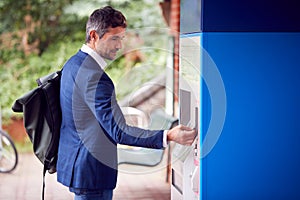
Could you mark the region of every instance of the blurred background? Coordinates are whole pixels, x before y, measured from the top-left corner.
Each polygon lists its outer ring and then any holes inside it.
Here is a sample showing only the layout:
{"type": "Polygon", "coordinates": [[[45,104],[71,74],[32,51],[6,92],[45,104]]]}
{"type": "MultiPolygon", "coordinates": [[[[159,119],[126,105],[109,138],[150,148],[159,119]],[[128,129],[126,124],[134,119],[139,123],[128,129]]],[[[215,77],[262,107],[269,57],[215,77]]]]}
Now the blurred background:
{"type": "Polygon", "coordinates": [[[163,16],[161,7],[158,0],[112,0],[108,1],[98,0],[87,1],[71,0],[26,0],[22,1],[4,0],[0,2],[1,19],[0,28],[0,104],[2,111],[2,121],[4,129],[11,135],[17,146],[20,151],[27,151],[29,140],[25,133],[22,135],[22,115],[12,112],[11,107],[15,100],[28,91],[36,87],[36,79],[55,71],[61,69],[66,60],[80,49],[85,40],[85,24],[92,11],[103,6],[110,5],[119,10],[127,17],[128,29],[126,38],[124,42],[123,49],[116,60],[110,63],[106,71],[111,77],[116,84],[118,100],[122,100],[132,91],[136,89],[144,83],[159,75],[165,69],[170,43],[170,37],[167,28],[167,24],[163,16]]]}
{"type": "MultiPolygon", "coordinates": [[[[115,83],[117,97],[121,106],[132,106],[138,108],[147,115],[157,108],[165,109],[165,102],[169,101],[173,105],[173,100],[166,100],[167,65],[173,67],[175,36],[178,40],[179,18],[179,0],[174,1],[173,5],[176,15],[175,25],[176,29],[171,30],[170,26],[171,14],[171,0],[91,0],[87,1],[73,0],[0,0],[0,9],[0,112],[1,126],[9,134],[17,149],[19,160],[16,168],[10,174],[0,173],[0,199],[40,199],[42,183],[42,165],[34,155],[31,142],[25,131],[22,118],[22,113],[14,113],[11,108],[15,100],[37,86],[36,79],[61,69],[65,62],[80,49],[85,42],[85,25],[89,16],[94,10],[104,6],[109,5],[122,12],[127,19],[127,31],[123,46],[116,60],[109,62],[106,71],[115,83]],[[137,93],[140,98],[134,98],[137,93]]],[[[120,173],[114,199],[170,199],[170,192],[168,160],[170,156],[165,156],[157,167],[129,166],[123,163],[120,167],[120,173]]],[[[67,188],[57,183],[55,174],[46,176],[46,199],[73,199],[72,195],[67,188]]],[[[172,99],[173,93],[171,89],[168,96],[172,99]]],[[[173,83],[169,82],[171,88],[173,83]]],[[[178,58],[176,62],[178,68],[178,58]]]]}

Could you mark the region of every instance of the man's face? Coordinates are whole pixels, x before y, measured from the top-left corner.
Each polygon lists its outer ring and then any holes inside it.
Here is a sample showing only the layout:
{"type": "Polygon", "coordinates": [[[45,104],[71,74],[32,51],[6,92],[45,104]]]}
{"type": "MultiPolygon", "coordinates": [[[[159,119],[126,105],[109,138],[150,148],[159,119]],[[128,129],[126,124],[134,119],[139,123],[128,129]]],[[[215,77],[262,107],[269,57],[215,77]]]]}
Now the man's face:
{"type": "Polygon", "coordinates": [[[126,29],[122,27],[117,27],[113,28],[110,28],[109,27],[108,32],[106,32],[100,40],[99,37],[95,44],[95,49],[98,54],[102,57],[106,59],[112,60],[115,59],[116,55],[117,55],[117,51],[121,49],[122,47],[122,41],[125,36],[125,31],[126,29]]]}

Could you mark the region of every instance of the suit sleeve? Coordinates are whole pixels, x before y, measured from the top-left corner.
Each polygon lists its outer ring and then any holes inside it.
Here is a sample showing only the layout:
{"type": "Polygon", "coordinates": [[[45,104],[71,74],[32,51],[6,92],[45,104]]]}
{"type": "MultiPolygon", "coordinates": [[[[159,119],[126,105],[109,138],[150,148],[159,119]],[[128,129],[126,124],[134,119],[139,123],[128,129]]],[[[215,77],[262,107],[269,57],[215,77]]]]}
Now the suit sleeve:
{"type": "Polygon", "coordinates": [[[147,130],[127,125],[125,119],[116,99],[113,83],[104,71],[94,74],[89,78],[86,88],[85,95],[85,99],[96,118],[103,130],[104,134],[106,134],[113,142],[128,145],[159,149],[163,148],[163,130],[147,130]]]}

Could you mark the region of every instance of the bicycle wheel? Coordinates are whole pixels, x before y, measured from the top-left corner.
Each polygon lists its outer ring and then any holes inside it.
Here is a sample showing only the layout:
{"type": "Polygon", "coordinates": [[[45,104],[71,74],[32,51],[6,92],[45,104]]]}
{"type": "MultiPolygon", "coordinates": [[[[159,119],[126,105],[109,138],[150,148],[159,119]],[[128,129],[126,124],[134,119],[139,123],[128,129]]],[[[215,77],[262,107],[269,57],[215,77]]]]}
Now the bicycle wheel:
{"type": "Polygon", "coordinates": [[[2,173],[6,173],[10,172],[16,168],[18,161],[18,156],[16,148],[12,140],[7,133],[6,133],[2,130],[0,130],[0,172],[2,173]]]}

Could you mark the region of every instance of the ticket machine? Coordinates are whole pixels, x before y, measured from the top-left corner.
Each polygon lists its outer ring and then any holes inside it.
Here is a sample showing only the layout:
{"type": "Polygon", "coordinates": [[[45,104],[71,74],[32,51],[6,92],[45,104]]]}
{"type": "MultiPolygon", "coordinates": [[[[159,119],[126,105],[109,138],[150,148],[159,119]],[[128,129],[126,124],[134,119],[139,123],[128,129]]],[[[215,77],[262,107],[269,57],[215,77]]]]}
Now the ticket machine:
{"type": "MultiPolygon", "coordinates": [[[[199,113],[200,97],[200,37],[196,35],[192,37],[180,38],[180,52],[181,56],[180,61],[179,85],[180,123],[187,126],[195,128],[199,134],[199,121],[200,113],[199,113]]],[[[190,148],[188,147],[176,144],[173,149],[172,162],[172,182],[171,191],[173,199],[186,199],[188,200],[199,199],[199,186],[200,182],[199,175],[200,170],[199,161],[200,158],[199,153],[199,141],[198,136],[190,148]]]]}
{"type": "Polygon", "coordinates": [[[299,55],[300,45],[300,16],[297,1],[289,0],[285,1],[273,0],[200,0],[181,0],[180,11],[180,40],[179,115],[180,123],[198,129],[198,138],[191,147],[175,145],[172,154],[172,173],[171,196],[172,200],[187,200],[200,199],[211,200],[234,199],[300,199],[300,155],[300,102],[300,59],[299,55]]]}

